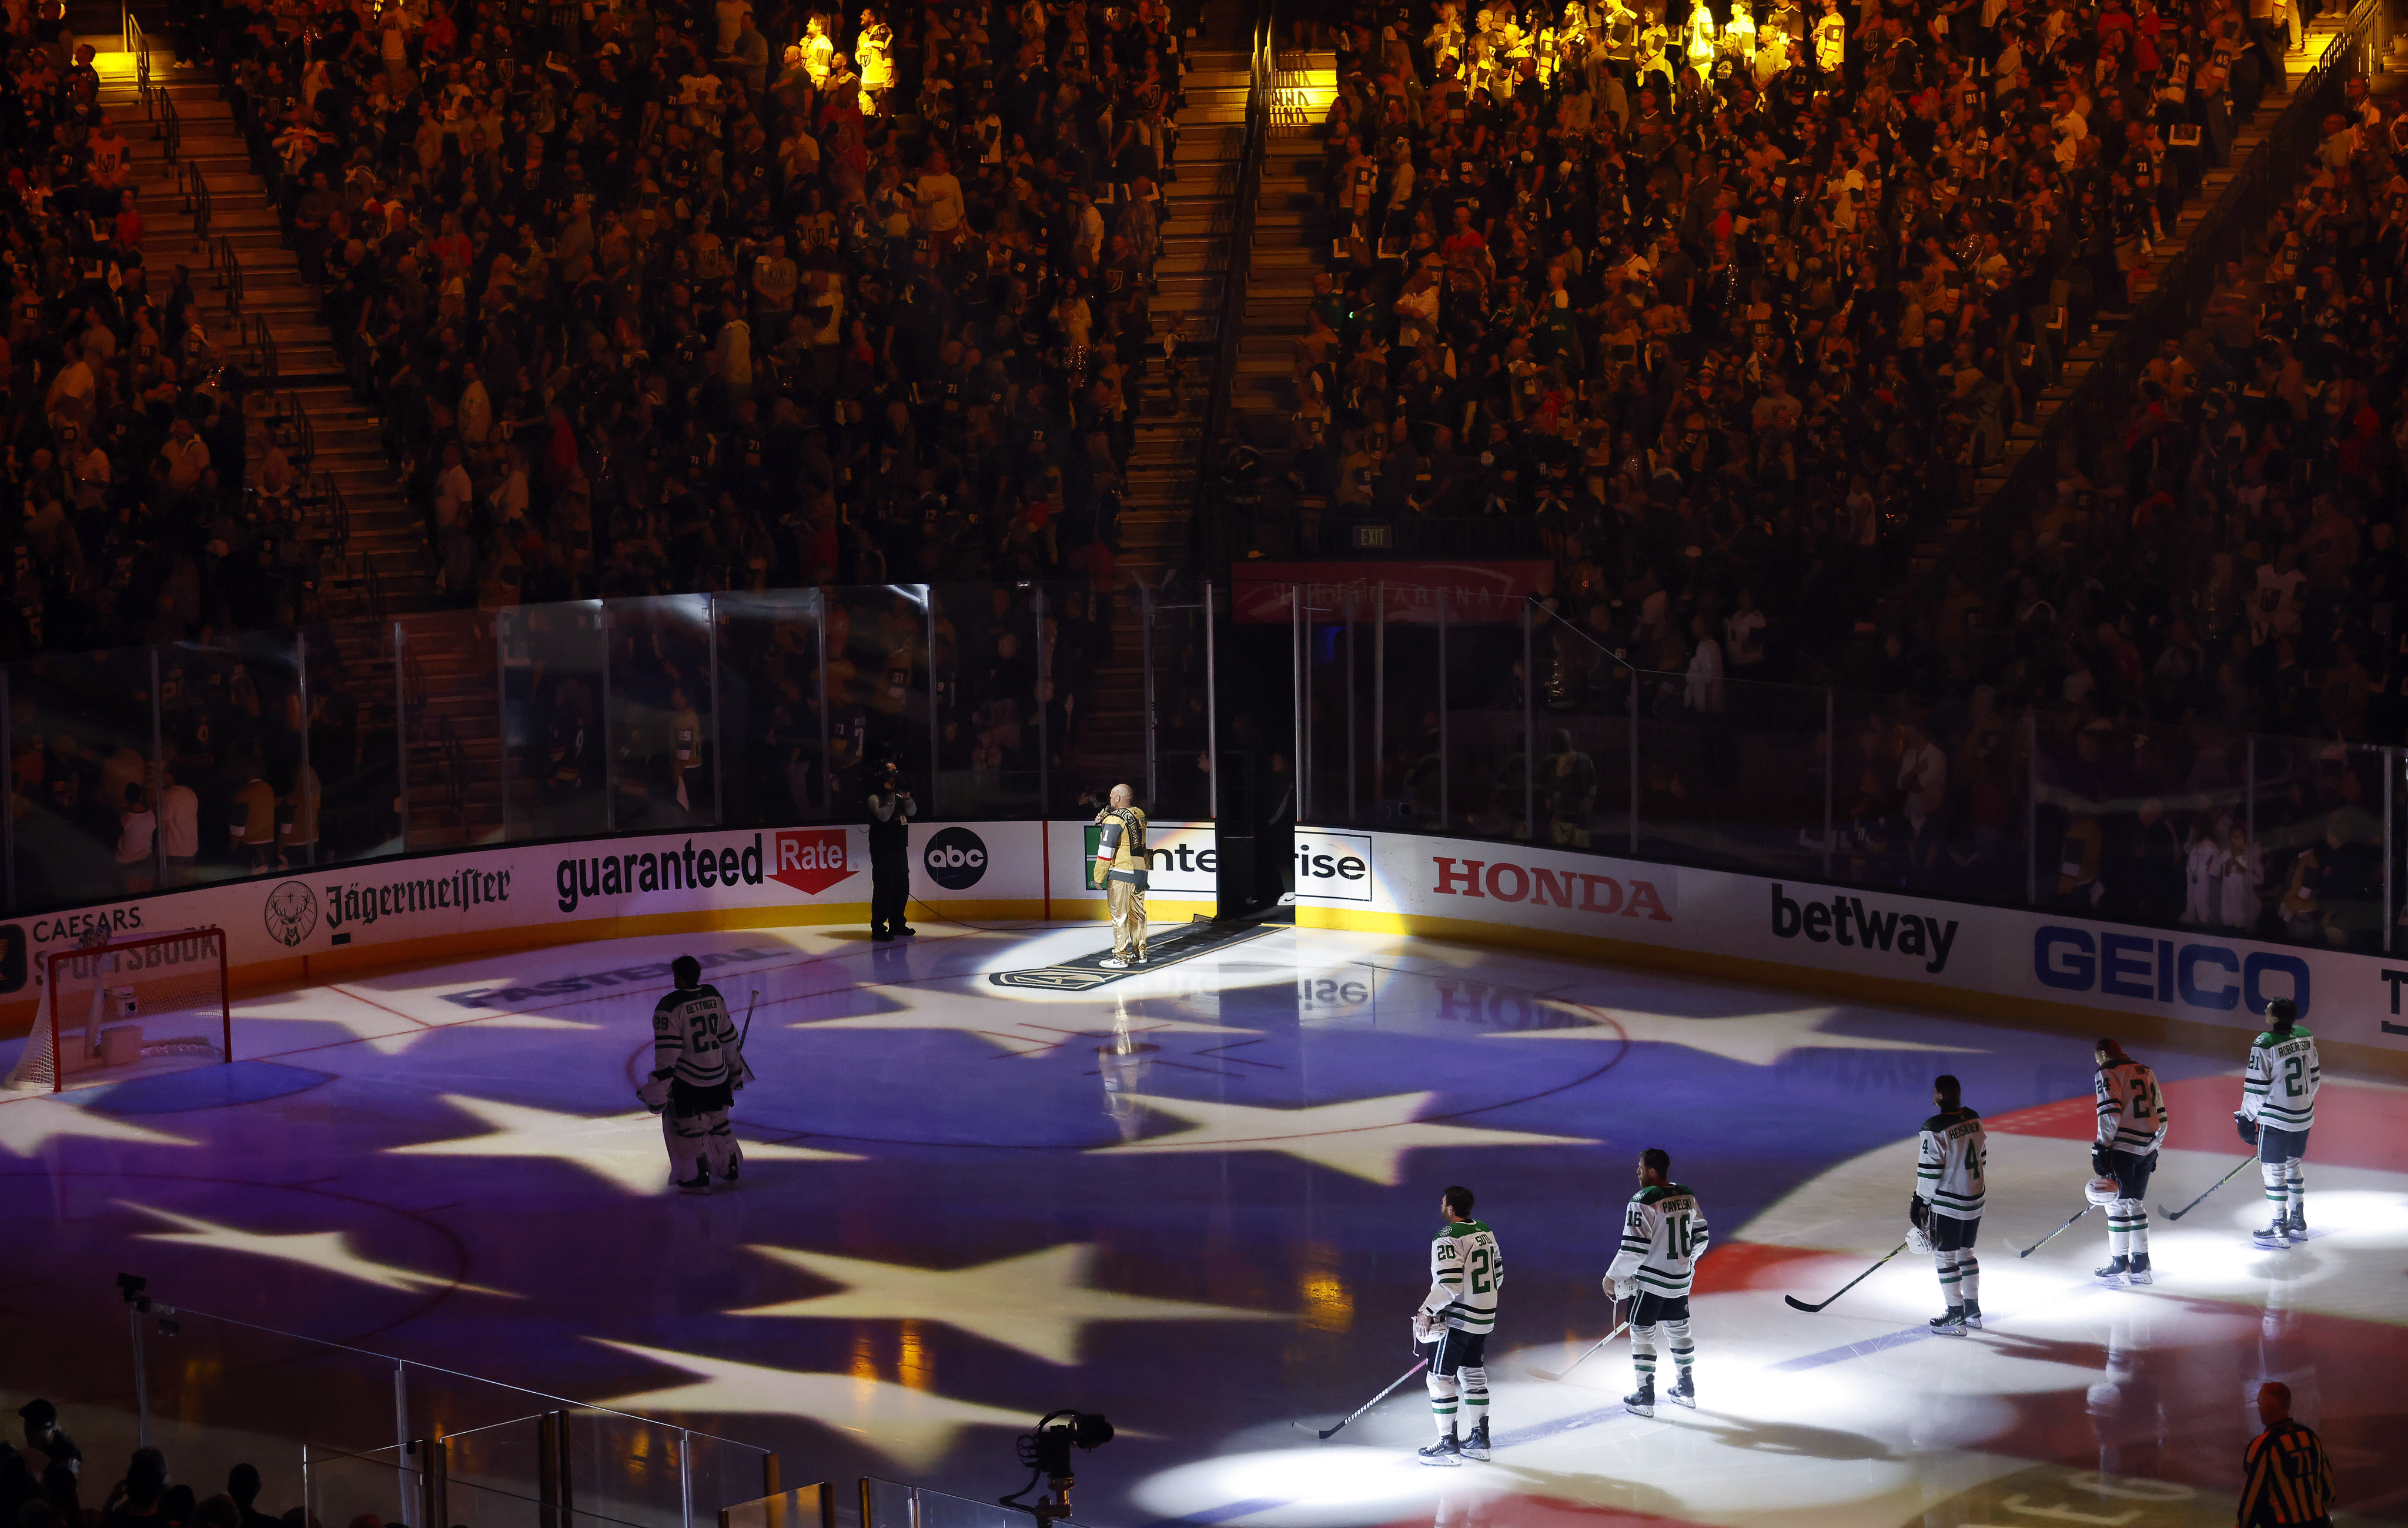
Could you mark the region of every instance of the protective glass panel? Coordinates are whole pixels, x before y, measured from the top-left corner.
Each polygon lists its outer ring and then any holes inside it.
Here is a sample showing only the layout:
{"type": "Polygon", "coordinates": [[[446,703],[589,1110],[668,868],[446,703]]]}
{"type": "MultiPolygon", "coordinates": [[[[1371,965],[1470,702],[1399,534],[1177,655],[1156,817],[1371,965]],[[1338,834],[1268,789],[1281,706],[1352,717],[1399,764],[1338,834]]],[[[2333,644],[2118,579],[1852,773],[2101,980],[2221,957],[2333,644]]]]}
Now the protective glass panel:
{"type": "Polygon", "coordinates": [[[855,801],[867,792],[866,765],[892,761],[897,767],[903,786],[918,795],[930,782],[930,700],[927,684],[927,596],[924,585],[848,587],[828,591],[828,697],[832,714],[833,774],[840,821],[849,815],[843,804],[855,801]]]}
{"type": "MultiPolygon", "coordinates": [[[[1823,691],[1727,678],[1716,662],[1706,662],[1678,676],[1646,676],[1641,689],[1651,708],[1641,728],[1642,812],[1651,854],[1688,863],[1790,875],[1819,873],[1825,718],[1823,691]]],[[[1934,827],[1936,813],[1924,811],[1917,820],[1928,833],[1934,827]]]]}
{"type": "MultiPolygon", "coordinates": [[[[1154,815],[1162,821],[1205,821],[1211,815],[1209,677],[1201,589],[1174,585],[1155,604],[1153,621],[1151,712],[1153,778],[1148,792],[1154,815]]],[[[1364,678],[1355,703],[1360,718],[1359,757],[1366,782],[1369,774],[1369,684],[1364,678]]],[[[1362,654],[1360,673],[1369,676],[1369,636],[1367,607],[1358,620],[1357,641],[1362,654]]],[[[1372,799],[1368,783],[1362,788],[1361,804],[1367,808],[1372,799]]]]}
{"type": "MultiPolygon", "coordinates": [[[[11,746],[17,809],[14,830],[16,893],[20,906],[55,906],[148,892],[156,882],[158,851],[150,650],[127,650],[27,661],[10,665],[11,746]]],[[[195,874],[191,865],[178,864],[176,874],[195,874]]]]}
{"type": "Polygon", "coordinates": [[[354,621],[310,628],[305,635],[309,758],[322,790],[319,856],[324,862],[354,861],[397,852],[400,849],[397,804],[401,764],[394,723],[398,705],[392,624],[381,621],[354,621]]]}
{"type": "Polygon", "coordinates": [[[672,832],[718,821],[718,774],[709,596],[696,594],[607,601],[606,627],[609,644],[608,707],[615,830],[672,832]]]}
{"type": "MultiPolygon", "coordinates": [[[[221,839],[229,874],[269,874],[316,864],[322,804],[322,781],[307,753],[297,634],[280,631],[236,635],[208,648],[186,646],[163,651],[163,664],[171,651],[180,671],[177,714],[179,737],[206,731],[213,746],[197,749],[188,764],[201,796],[202,857],[208,858],[213,828],[221,839]]],[[[185,756],[180,740],[173,757],[185,756]]]]}
{"type": "Polygon", "coordinates": [[[1466,612],[1450,605],[1445,612],[1444,701],[1446,708],[1446,780],[1448,830],[1488,838],[1527,840],[1528,789],[1522,631],[1519,607],[1483,608],[1466,612]]]}
{"type": "MultiPolygon", "coordinates": [[[[403,805],[406,847],[413,852],[497,842],[504,831],[506,809],[502,725],[503,708],[495,656],[496,617],[476,609],[410,615],[396,621],[407,773],[403,805]]],[[[532,800],[539,785],[513,771],[509,783],[532,800]]],[[[585,767],[599,785],[598,742],[585,767]]],[[[591,607],[537,607],[553,614],[591,607]]],[[[598,707],[598,684],[590,692],[598,707]]]]}
{"type": "Polygon", "coordinates": [[[1636,738],[1631,727],[1632,671],[1598,636],[1561,619],[1550,617],[1534,627],[1532,644],[1538,707],[1538,754],[1533,766],[1539,841],[1557,846],[1627,854],[1631,850],[1630,770],[1636,738]]]}
{"type": "Polygon", "coordinates": [[[606,636],[606,618],[599,601],[505,608],[494,612],[492,660],[497,663],[502,694],[505,835],[514,840],[559,838],[613,831],[609,764],[615,719],[609,712],[611,650],[606,636]]]}
{"type": "Polygon", "coordinates": [[[762,826],[823,820],[828,814],[828,714],[823,704],[823,599],[818,590],[720,595],[714,605],[719,635],[715,712],[725,800],[722,819],[730,826],[762,826]]]}
{"type": "Polygon", "coordinates": [[[1040,740],[1039,693],[1037,588],[1024,585],[986,586],[941,586],[935,592],[939,621],[939,693],[945,740],[939,754],[944,768],[936,783],[936,807],[923,808],[953,818],[1033,816],[1038,805],[1040,740]]]}

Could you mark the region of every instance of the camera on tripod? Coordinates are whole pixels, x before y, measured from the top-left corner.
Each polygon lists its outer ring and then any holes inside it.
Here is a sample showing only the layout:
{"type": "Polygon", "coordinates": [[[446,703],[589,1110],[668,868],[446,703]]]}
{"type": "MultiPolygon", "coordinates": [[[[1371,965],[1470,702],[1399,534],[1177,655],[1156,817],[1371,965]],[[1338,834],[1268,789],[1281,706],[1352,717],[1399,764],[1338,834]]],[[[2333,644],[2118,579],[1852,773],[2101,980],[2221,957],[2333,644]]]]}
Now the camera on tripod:
{"type": "Polygon", "coordinates": [[[1090,1450],[1111,1440],[1115,1431],[1106,1416],[1064,1408],[1043,1415],[1033,1430],[1019,1436],[1015,1443],[1020,1463],[1033,1471],[1029,1482],[1018,1492],[999,1499],[999,1505],[1031,1511],[1041,1528],[1071,1516],[1070,1492],[1075,1483],[1069,1454],[1073,1447],[1090,1450]],[[1052,1492],[1032,1503],[1023,1501],[1042,1477],[1052,1492]]]}

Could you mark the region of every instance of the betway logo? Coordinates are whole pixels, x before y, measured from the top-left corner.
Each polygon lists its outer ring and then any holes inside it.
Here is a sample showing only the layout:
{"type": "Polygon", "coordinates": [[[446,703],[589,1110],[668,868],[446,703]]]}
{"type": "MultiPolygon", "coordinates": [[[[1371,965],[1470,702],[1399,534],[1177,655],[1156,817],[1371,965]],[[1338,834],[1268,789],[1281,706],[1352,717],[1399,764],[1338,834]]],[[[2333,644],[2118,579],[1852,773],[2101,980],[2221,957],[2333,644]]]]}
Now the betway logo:
{"type": "Polygon", "coordinates": [[[1915,913],[1885,912],[1876,907],[1869,909],[1859,898],[1835,894],[1828,901],[1799,902],[1786,896],[1782,883],[1774,883],[1770,889],[1771,932],[1780,938],[1794,938],[1801,933],[1812,942],[1831,942],[1923,959],[1927,974],[1942,973],[1960,923],[1952,919],[1943,925],[1939,920],[1915,913]]]}
{"type": "Polygon", "coordinates": [[[1627,883],[1612,876],[1572,871],[1559,872],[1541,866],[1433,856],[1437,876],[1435,893],[1542,906],[1548,903],[1589,912],[1669,921],[1674,920],[1655,882],[1634,878],[1627,883]]]}

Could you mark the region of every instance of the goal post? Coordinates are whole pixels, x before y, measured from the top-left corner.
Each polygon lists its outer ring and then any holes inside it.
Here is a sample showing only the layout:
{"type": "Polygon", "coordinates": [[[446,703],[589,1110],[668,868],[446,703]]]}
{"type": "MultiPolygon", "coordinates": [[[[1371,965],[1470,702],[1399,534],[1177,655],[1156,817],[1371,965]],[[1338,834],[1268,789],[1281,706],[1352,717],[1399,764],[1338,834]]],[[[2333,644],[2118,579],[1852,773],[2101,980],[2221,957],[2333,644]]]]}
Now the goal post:
{"type": "Polygon", "coordinates": [[[73,1079],[98,1083],[149,1060],[184,1056],[200,1063],[233,1060],[225,935],[214,926],[122,939],[48,953],[42,957],[43,995],[35,1027],[7,1081],[10,1087],[64,1091],[73,1079]]]}

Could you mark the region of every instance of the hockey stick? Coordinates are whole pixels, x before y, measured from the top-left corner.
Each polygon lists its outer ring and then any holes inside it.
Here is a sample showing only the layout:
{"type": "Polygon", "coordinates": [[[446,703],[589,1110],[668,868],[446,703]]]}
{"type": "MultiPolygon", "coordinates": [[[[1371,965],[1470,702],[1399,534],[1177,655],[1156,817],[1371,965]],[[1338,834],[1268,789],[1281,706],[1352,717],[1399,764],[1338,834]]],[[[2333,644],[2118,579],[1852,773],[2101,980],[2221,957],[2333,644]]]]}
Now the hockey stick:
{"type": "Polygon", "coordinates": [[[1429,1359],[1423,1359],[1355,1411],[1328,1429],[1314,1429],[1305,1422],[1297,1421],[1293,1424],[1300,1429],[1313,1432],[1318,1439],[1326,1440],[1375,1407],[1428,1365],[1429,1359]]]}
{"type": "Polygon", "coordinates": [[[1809,1313],[1816,1313],[1826,1308],[1884,1264],[1906,1250],[1908,1243],[1902,1240],[1896,1248],[1877,1261],[1830,1297],[1817,1304],[1802,1302],[1793,1295],[1784,1295],[1784,1302],[1795,1309],[1809,1313]]]}
{"type": "Polygon", "coordinates": [[[1552,1372],[1533,1366],[1525,1371],[1533,1378],[1548,1381],[1561,1381],[1577,1366],[1622,1334],[1628,1328],[1629,1322],[1626,1320],[1560,1371],[1552,1372]]]}
{"type": "Polygon", "coordinates": [[[738,1047],[739,1051],[749,1038],[749,1029],[759,996],[758,990],[753,990],[748,1004],[747,1015],[739,1037],[738,1047]]]}
{"type": "Polygon", "coordinates": [[[2178,1221],[2199,1206],[2204,1199],[2236,1177],[2244,1169],[2260,1159],[2255,1153],[2250,1157],[2245,1159],[2214,1185],[2178,1211],[2166,1212],[2161,1203],[2159,1207],[2160,1213],[2165,1214],[2169,1221],[2178,1221]]]}
{"type": "Polygon", "coordinates": [[[2028,1249],[2016,1249],[2018,1258],[2027,1258],[2063,1231],[2071,1227],[2096,1207],[2086,1203],[2085,1207],[2073,1216],[2028,1249]]]}

